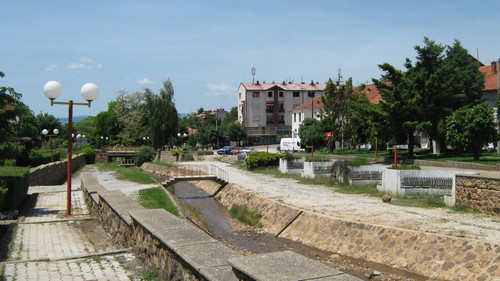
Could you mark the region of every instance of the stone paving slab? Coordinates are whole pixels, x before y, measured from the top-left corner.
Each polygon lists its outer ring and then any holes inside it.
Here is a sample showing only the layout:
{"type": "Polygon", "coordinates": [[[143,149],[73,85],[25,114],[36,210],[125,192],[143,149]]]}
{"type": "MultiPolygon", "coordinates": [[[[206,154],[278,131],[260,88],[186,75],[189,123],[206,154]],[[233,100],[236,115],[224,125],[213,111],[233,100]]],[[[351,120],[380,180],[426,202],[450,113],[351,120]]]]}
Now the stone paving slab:
{"type": "MultiPolygon", "coordinates": [[[[272,253],[239,257],[230,259],[229,262],[233,267],[237,271],[253,280],[271,281],[284,280],[339,280],[337,279],[320,279],[323,278],[334,278],[340,275],[344,275],[344,273],[291,251],[285,251],[272,253]]],[[[360,280],[356,278],[351,280],[360,280]]]]}
{"type": "MultiPolygon", "coordinates": [[[[37,196],[34,207],[27,211],[24,217],[19,219],[22,222],[37,222],[52,221],[65,218],[67,194],[66,192],[58,192],[54,193],[42,193],[31,196],[37,196]]],[[[83,195],[81,191],[75,191],[71,193],[72,211],[72,216],[80,216],[89,214],[86,206],[83,195]]]]}
{"type": "Polygon", "coordinates": [[[135,257],[130,254],[116,256],[105,256],[97,258],[87,259],[78,259],[50,262],[43,261],[19,263],[6,263],[4,272],[5,280],[73,280],[108,280],[129,281],[130,273],[125,270],[121,264],[123,259],[134,259],[135,257]]]}

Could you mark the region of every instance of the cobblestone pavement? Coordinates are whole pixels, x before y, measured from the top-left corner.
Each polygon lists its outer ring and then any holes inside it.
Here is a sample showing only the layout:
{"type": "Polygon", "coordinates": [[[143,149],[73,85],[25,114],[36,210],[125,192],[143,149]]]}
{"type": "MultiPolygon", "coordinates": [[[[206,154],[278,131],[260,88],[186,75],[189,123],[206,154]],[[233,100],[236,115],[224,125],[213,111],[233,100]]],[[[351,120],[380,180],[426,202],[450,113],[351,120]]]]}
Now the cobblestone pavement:
{"type": "Polygon", "coordinates": [[[30,187],[29,193],[35,202],[24,215],[19,217],[18,224],[14,227],[7,255],[0,265],[3,269],[3,277],[7,280],[130,280],[139,279],[139,274],[127,265],[138,263],[128,249],[117,249],[112,242],[107,240],[107,235],[101,227],[98,221],[90,216],[83,199],[83,195],[79,187],[80,181],[77,175],[73,180],[72,205],[72,214],[69,218],[65,216],[66,208],[66,185],[56,186],[44,186],[30,187]]]}

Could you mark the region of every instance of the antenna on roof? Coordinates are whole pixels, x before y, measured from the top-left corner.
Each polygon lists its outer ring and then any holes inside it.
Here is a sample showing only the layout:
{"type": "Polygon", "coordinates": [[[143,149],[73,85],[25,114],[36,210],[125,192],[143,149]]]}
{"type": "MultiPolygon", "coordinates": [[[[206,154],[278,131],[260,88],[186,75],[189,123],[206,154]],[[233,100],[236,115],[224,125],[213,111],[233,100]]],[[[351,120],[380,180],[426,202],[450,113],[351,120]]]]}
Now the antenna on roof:
{"type": "Polygon", "coordinates": [[[342,81],[343,79],[340,67],[338,70],[338,78],[336,83],[338,84],[336,85],[340,85],[343,81],[342,81]]]}
{"type": "Polygon", "coordinates": [[[252,82],[253,84],[254,82],[254,77],[256,73],[256,71],[255,67],[252,67],[251,71],[252,77],[253,75],[252,82]]]}

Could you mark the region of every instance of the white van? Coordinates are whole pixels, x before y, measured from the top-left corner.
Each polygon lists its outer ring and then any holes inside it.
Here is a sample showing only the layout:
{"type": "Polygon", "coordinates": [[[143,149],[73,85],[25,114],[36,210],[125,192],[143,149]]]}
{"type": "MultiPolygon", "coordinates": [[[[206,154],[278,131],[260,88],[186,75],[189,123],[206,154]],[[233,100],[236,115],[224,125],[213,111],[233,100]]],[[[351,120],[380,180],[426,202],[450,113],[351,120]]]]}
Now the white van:
{"type": "Polygon", "coordinates": [[[300,145],[300,139],[298,138],[282,138],[280,142],[280,144],[278,148],[278,151],[283,153],[286,152],[302,151],[305,150],[301,148],[300,145]]]}

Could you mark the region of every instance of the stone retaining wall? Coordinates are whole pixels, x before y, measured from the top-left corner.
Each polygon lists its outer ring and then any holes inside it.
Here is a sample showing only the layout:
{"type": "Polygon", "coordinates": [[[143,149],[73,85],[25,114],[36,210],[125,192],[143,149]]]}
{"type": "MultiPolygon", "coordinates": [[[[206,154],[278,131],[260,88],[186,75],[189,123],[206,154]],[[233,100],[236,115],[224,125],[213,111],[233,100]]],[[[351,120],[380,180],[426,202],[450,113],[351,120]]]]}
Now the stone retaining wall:
{"type": "MultiPolygon", "coordinates": [[[[67,159],[64,160],[53,162],[35,167],[30,169],[30,173],[29,184],[31,186],[50,185],[54,185],[61,184],[65,182],[67,178],[67,159]]],[[[86,164],[84,154],[80,154],[78,155],[73,155],[72,162],[72,169],[74,173],[76,171],[86,164]]]]}
{"type": "Polygon", "coordinates": [[[413,163],[416,164],[423,166],[447,167],[451,168],[466,169],[479,170],[496,171],[500,171],[500,164],[494,165],[489,165],[473,163],[454,161],[448,161],[442,162],[423,160],[414,160],[413,163]]]}
{"type": "Polygon", "coordinates": [[[487,178],[476,176],[457,175],[456,179],[455,194],[455,204],[465,206],[471,210],[476,210],[484,213],[491,214],[500,215],[500,178],[498,179],[487,178]]]}
{"type": "MultiPolygon", "coordinates": [[[[234,204],[246,205],[250,210],[264,215],[261,222],[264,231],[275,234],[280,233],[280,237],[300,242],[306,245],[352,257],[379,263],[417,274],[443,280],[498,280],[500,276],[500,248],[499,241],[489,242],[434,234],[346,220],[307,211],[301,211],[290,206],[268,199],[259,197],[247,191],[229,184],[217,196],[218,201],[228,209],[234,204]]],[[[198,186],[208,192],[214,189],[213,185],[205,182],[195,182],[198,186]]]]}
{"type": "Polygon", "coordinates": [[[259,277],[266,273],[270,273],[274,276],[295,276],[299,273],[289,271],[297,266],[297,259],[301,260],[298,269],[301,275],[301,280],[318,280],[318,269],[322,269],[322,276],[328,276],[327,280],[360,281],[359,279],[328,267],[302,256],[285,252],[258,256],[242,256],[184,220],[178,218],[162,209],[147,210],[118,190],[108,191],[104,189],[90,173],[83,173],[81,177],[83,194],[92,214],[98,217],[106,230],[112,237],[115,243],[124,247],[131,247],[138,258],[142,259],[147,269],[154,269],[161,280],[188,280],[227,281],[246,280],[250,281],[263,280],[277,280],[259,277]],[[253,267],[255,263],[263,266],[253,267]],[[242,278],[241,272],[245,273],[242,278]]]}

